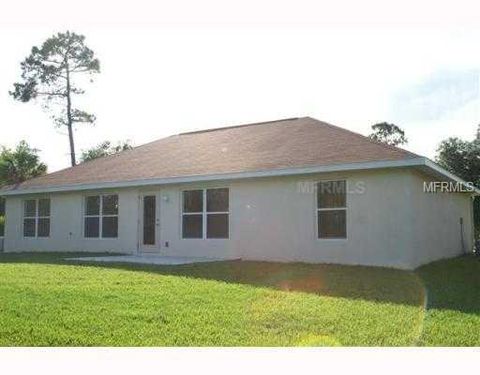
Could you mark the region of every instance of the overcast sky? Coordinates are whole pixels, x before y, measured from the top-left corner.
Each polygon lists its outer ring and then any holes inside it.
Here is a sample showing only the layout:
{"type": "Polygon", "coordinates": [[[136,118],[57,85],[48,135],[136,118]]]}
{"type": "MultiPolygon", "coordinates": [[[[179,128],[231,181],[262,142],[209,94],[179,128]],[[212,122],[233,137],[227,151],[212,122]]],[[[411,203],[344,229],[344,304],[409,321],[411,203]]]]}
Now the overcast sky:
{"type": "Polygon", "coordinates": [[[14,102],[7,92],[20,75],[20,62],[28,55],[32,45],[39,45],[55,32],[69,30],[85,34],[87,45],[95,51],[101,62],[101,72],[79,103],[82,108],[94,112],[98,117],[97,125],[80,127],[76,133],[77,152],[108,139],[114,141],[129,139],[136,145],[184,131],[301,116],[311,116],[367,135],[374,122],[389,121],[404,128],[409,139],[406,149],[433,158],[439,142],[449,136],[472,138],[480,121],[480,29],[477,25],[479,12],[472,1],[457,1],[454,8],[448,8],[438,1],[401,1],[396,6],[384,1],[330,1],[328,6],[318,1],[184,1],[157,1],[111,2],[89,1],[75,2],[42,0],[3,4],[0,16],[0,144],[12,147],[23,138],[41,151],[41,157],[52,171],[69,166],[67,129],[56,129],[39,104],[14,102]]]}

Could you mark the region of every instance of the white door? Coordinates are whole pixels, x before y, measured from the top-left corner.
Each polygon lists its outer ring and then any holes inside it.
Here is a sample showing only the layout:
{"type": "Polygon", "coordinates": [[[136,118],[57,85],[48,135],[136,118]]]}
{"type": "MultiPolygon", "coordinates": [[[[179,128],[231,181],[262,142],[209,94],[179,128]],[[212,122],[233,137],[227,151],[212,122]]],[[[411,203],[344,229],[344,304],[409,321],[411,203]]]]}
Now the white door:
{"type": "Polygon", "coordinates": [[[160,201],[158,193],[146,193],[140,196],[140,207],[139,214],[140,212],[139,225],[139,248],[140,252],[153,253],[160,253],[160,240],[159,236],[160,232],[160,211],[159,209],[160,201]]]}

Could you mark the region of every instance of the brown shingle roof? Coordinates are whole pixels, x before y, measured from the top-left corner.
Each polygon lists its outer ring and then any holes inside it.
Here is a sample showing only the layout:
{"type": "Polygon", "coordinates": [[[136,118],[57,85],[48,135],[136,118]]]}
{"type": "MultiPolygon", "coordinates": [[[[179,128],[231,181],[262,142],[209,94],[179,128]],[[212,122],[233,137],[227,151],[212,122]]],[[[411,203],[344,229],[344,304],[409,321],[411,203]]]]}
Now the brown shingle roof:
{"type": "Polygon", "coordinates": [[[127,181],[246,172],[360,162],[395,160],[414,158],[418,156],[407,151],[375,142],[359,134],[308,117],[304,117],[201,131],[180,134],[161,139],[112,156],[104,157],[27,181],[16,187],[16,190],[71,185],[127,181]]]}

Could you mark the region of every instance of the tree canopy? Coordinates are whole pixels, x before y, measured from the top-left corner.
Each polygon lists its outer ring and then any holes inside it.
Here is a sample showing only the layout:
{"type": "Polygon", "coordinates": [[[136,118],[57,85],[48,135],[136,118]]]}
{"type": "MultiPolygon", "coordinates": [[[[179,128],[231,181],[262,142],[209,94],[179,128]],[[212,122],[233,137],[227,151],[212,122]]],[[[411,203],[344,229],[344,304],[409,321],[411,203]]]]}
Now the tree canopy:
{"type": "Polygon", "coordinates": [[[457,138],[449,138],[443,141],[442,141],[437,150],[437,154],[436,159],[437,163],[449,171],[460,177],[466,181],[474,183],[476,187],[480,187],[480,140],[477,138],[472,141],[467,141],[457,138]]]}
{"type": "Polygon", "coordinates": [[[71,160],[72,166],[76,164],[75,149],[73,133],[73,126],[77,123],[92,123],[96,120],[94,115],[73,106],[72,100],[74,96],[84,94],[85,90],[80,87],[80,82],[86,82],[85,74],[92,80],[92,75],[100,72],[100,64],[98,59],[94,56],[94,52],[85,45],[85,37],[68,31],[64,33],[59,33],[49,38],[39,47],[33,47],[30,54],[21,64],[21,82],[14,83],[14,90],[10,92],[14,99],[27,103],[33,99],[41,98],[44,109],[49,112],[56,126],[66,126],[68,130],[71,160]]]}
{"type": "MultiPolygon", "coordinates": [[[[480,134],[477,129],[477,137],[471,141],[464,140],[454,137],[449,138],[441,142],[437,150],[436,162],[447,170],[468,182],[472,182],[476,187],[480,188],[480,134]]],[[[477,236],[480,232],[480,199],[475,198],[474,203],[474,219],[477,236]]]]}
{"type": "Polygon", "coordinates": [[[389,145],[396,146],[408,143],[404,130],[394,124],[392,124],[385,122],[375,124],[371,127],[373,131],[368,137],[373,140],[384,143],[389,145]]]}
{"type": "Polygon", "coordinates": [[[115,154],[123,151],[128,150],[133,148],[129,140],[125,141],[122,141],[114,145],[109,141],[105,141],[87,150],[83,150],[80,158],[82,163],[91,160],[102,157],[115,154]]]}
{"type": "Polygon", "coordinates": [[[26,141],[21,141],[14,150],[2,147],[0,154],[0,186],[7,185],[18,184],[28,179],[45,174],[47,170],[47,166],[41,162],[38,154],[38,150],[30,147],[26,141]]]}

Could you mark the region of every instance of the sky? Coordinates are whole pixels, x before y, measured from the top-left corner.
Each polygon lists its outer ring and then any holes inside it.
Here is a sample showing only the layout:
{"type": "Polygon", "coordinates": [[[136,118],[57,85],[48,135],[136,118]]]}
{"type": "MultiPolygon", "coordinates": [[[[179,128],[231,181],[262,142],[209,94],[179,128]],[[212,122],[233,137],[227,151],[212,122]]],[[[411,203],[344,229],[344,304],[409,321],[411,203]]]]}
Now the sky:
{"type": "Polygon", "coordinates": [[[101,63],[101,72],[92,83],[84,86],[88,93],[73,103],[97,115],[96,125],[80,125],[74,134],[78,153],[103,141],[129,140],[136,145],[181,132],[294,117],[309,116],[367,135],[374,123],[388,121],[404,129],[409,140],[406,149],[433,159],[440,140],[453,136],[470,139],[475,135],[480,119],[480,25],[477,20],[479,12],[474,1],[443,2],[439,1],[413,1],[389,2],[373,0],[328,2],[300,0],[294,1],[229,0],[104,2],[87,0],[80,2],[44,0],[3,4],[0,16],[0,144],[11,148],[23,138],[40,151],[41,159],[54,171],[69,166],[69,147],[65,129],[57,129],[39,103],[18,103],[7,94],[20,76],[20,63],[29,53],[32,46],[39,45],[54,33],[69,30],[85,35],[87,45],[94,50],[101,63]]]}

